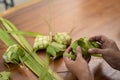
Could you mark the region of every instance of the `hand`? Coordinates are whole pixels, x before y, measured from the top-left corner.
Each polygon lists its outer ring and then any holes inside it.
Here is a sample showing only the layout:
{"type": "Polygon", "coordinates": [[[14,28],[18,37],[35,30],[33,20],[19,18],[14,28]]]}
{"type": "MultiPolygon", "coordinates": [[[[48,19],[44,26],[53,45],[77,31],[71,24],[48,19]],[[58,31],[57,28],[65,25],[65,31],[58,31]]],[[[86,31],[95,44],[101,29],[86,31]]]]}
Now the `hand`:
{"type": "MultiPolygon", "coordinates": [[[[67,67],[79,80],[92,80],[92,76],[90,72],[89,67],[87,63],[82,56],[81,50],[80,47],[77,47],[76,53],[77,55],[75,56],[77,56],[75,61],[72,60],[67,57],[64,57],[64,60],[67,67]]],[[[71,50],[71,48],[68,48],[66,51],[68,54],[71,50]]]]}
{"type": "Polygon", "coordinates": [[[88,52],[91,53],[95,53],[102,54],[103,58],[106,60],[109,65],[115,69],[120,70],[120,51],[116,44],[113,40],[106,38],[108,37],[103,36],[99,35],[101,36],[95,36],[90,38],[90,40],[94,41],[98,41],[101,45],[101,49],[93,48],[95,49],[89,49],[88,52]]]}

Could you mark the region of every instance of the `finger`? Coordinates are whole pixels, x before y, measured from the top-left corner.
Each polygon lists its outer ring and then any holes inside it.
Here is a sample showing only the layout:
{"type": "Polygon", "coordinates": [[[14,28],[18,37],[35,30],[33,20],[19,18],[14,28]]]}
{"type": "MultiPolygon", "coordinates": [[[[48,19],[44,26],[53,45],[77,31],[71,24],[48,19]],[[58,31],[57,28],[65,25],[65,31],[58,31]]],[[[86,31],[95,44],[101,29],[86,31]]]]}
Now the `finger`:
{"type": "Polygon", "coordinates": [[[65,63],[67,63],[69,61],[68,58],[69,57],[65,57],[63,58],[65,63]]]}
{"type": "Polygon", "coordinates": [[[103,54],[107,52],[105,51],[107,50],[103,49],[92,48],[88,50],[89,53],[96,54],[103,54]]]}
{"type": "Polygon", "coordinates": [[[92,41],[97,41],[103,44],[104,43],[107,41],[109,41],[109,40],[106,36],[100,35],[96,36],[94,36],[89,39],[92,41]]]}
{"type": "Polygon", "coordinates": [[[62,58],[64,59],[65,63],[72,62],[74,61],[67,57],[62,58]]]}
{"type": "MultiPolygon", "coordinates": [[[[82,51],[80,47],[81,46],[77,47],[76,52],[77,56],[75,61],[85,61],[85,60],[82,56],[82,51]]],[[[87,60],[86,58],[86,62],[89,62],[91,57],[90,56],[87,60]]]]}
{"type": "Polygon", "coordinates": [[[69,47],[64,51],[68,53],[72,50],[71,47],[69,47]]]}
{"type": "Polygon", "coordinates": [[[64,61],[66,65],[73,63],[75,61],[73,61],[67,57],[64,57],[64,61]]]}
{"type": "Polygon", "coordinates": [[[79,59],[82,58],[82,51],[79,45],[76,50],[77,58],[75,59],[79,59]]]}
{"type": "Polygon", "coordinates": [[[89,62],[91,58],[91,56],[86,59],[86,60],[89,64],[89,62]]]}

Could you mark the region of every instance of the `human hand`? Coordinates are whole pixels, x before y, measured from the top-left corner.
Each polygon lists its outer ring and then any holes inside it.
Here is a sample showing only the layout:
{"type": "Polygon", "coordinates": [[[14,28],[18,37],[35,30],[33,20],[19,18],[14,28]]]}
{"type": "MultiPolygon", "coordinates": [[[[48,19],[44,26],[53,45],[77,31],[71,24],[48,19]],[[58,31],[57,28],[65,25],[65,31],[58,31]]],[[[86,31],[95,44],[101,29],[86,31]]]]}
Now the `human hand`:
{"type": "MultiPolygon", "coordinates": [[[[64,57],[64,60],[67,67],[79,80],[92,80],[92,76],[90,72],[89,67],[87,63],[82,56],[81,48],[79,47],[78,46],[76,52],[76,56],[77,56],[75,61],[72,60],[67,57],[64,57]]],[[[71,48],[68,48],[65,52],[69,53],[71,50],[71,48]]]]}
{"type": "Polygon", "coordinates": [[[120,70],[120,51],[116,44],[113,40],[107,38],[107,37],[101,35],[99,36],[95,36],[90,38],[91,41],[98,41],[100,43],[101,49],[93,48],[88,50],[89,53],[95,53],[102,54],[103,58],[106,60],[109,65],[115,69],[120,70]]]}

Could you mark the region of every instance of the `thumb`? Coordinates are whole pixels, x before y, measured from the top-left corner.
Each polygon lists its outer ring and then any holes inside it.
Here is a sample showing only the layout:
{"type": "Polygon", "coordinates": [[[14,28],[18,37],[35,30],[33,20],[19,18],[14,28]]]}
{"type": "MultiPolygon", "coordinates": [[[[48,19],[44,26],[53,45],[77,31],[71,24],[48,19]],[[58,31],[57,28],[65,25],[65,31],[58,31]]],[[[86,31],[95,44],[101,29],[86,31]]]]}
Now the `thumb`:
{"type": "Polygon", "coordinates": [[[88,50],[89,53],[96,54],[102,54],[106,53],[106,50],[104,49],[92,48],[88,50]]]}
{"type": "Polygon", "coordinates": [[[82,58],[82,51],[79,45],[76,50],[76,52],[77,58],[75,59],[79,58],[77,59],[82,58]]]}

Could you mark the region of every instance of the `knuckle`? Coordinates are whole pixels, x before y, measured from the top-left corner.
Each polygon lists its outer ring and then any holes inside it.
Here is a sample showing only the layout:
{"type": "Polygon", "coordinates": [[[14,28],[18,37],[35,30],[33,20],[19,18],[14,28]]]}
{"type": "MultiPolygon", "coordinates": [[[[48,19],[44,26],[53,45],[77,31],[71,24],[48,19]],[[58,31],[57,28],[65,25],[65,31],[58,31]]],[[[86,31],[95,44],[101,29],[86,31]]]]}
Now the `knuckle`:
{"type": "Polygon", "coordinates": [[[109,43],[110,41],[110,44],[115,44],[115,41],[114,41],[110,39],[109,43]]]}
{"type": "Polygon", "coordinates": [[[104,36],[104,35],[100,35],[101,38],[106,36],[104,36]]]}
{"type": "Polygon", "coordinates": [[[69,66],[71,64],[67,62],[66,65],[69,66]]]}
{"type": "Polygon", "coordinates": [[[100,34],[100,39],[105,39],[106,37],[107,36],[101,35],[100,34]]]}
{"type": "Polygon", "coordinates": [[[98,53],[98,50],[97,49],[93,49],[94,54],[95,53],[98,53]]]}
{"type": "Polygon", "coordinates": [[[67,66],[69,69],[72,65],[73,64],[67,64],[67,66]]]}

